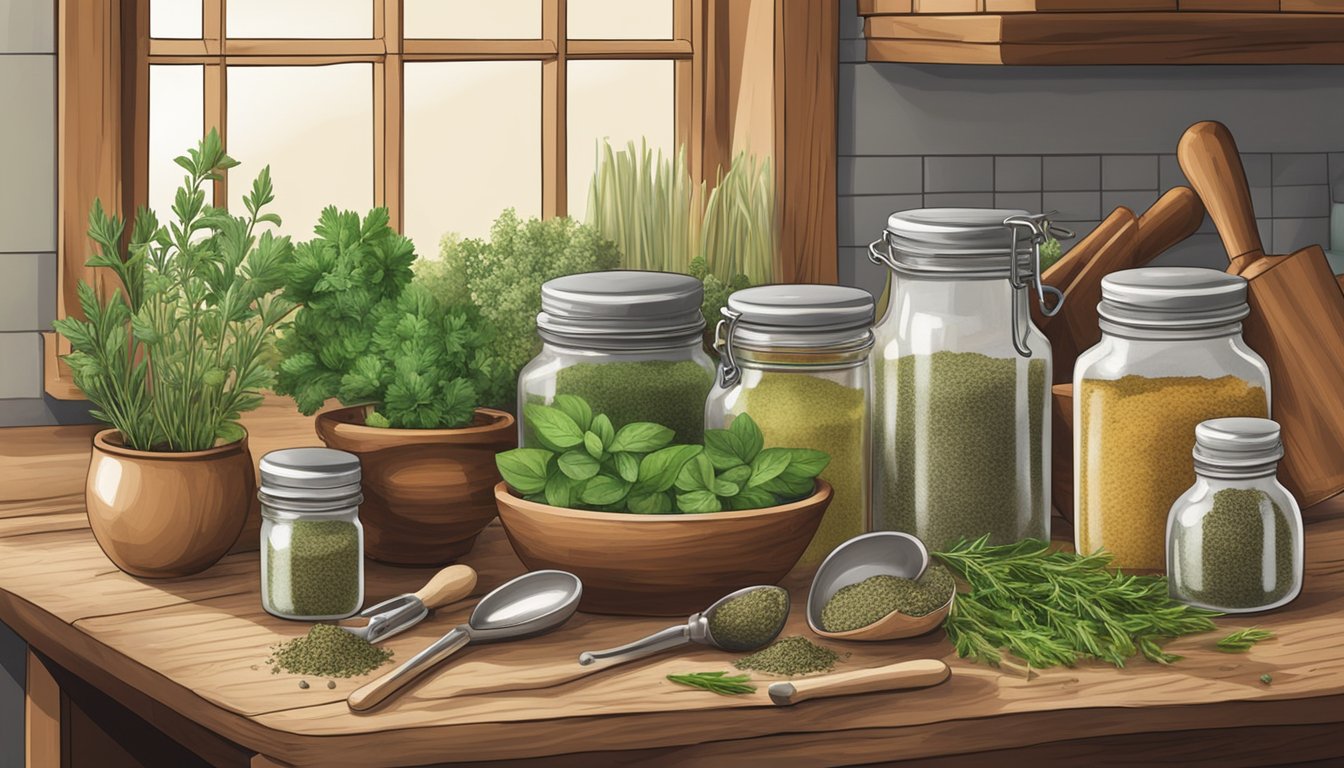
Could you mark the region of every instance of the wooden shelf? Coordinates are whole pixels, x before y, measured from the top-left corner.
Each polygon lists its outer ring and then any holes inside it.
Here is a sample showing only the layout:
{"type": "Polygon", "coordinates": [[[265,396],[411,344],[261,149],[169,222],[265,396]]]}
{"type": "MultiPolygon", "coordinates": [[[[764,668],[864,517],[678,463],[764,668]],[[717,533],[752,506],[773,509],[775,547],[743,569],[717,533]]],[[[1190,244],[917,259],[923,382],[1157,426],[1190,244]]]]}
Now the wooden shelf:
{"type": "Polygon", "coordinates": [[[1344,64],[1344,3],[1330,6],[1335,12],[1285,12],[1327,7],[1320,0],[1312,7],[1274,0],[1275,11],[1230,11],[1226,9],[1267,7],[1263,0],[1179,0],[1092,0],[974,0],[978,8],[1017,9],[1023,12],[921,13],[933,5],[906,0],[868,0],[859,5],[866,18],[867,58],[874,62],[935,63],[1001,65],[1324,64],[1344,64]]]}

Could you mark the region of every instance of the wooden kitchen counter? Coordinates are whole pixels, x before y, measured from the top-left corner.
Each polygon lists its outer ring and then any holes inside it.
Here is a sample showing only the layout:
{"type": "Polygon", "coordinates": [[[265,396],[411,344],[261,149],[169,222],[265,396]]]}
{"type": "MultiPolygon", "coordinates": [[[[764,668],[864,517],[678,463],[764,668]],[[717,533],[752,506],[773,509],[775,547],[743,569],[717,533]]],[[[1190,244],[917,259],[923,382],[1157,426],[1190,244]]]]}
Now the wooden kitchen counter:
{"type": "MultiPolygon", "coordinates": [[[[260,609],[257,552],[237,551],[197,578],[150,582],[123,575],[102,553],[86,525],[82,487],[93,427],[0,429],[0,618],[30,643],[29,750],[38,766],[61,746],[51,727],[63,708],[54,703],[64,675],[105,694],[211,762],[258,765],[369,766],[498,761],[588,765],[638,760],[643,764],[821,765],[936,758],[938,766],[1007,758],[1084,759],[1090,766],[1157,758],[1184,763],[1205,759],[1248,764],[1330,759],[1344,755],[1344,499],[1311,509],[1307,531],[1307,574],[1303,595],[1287,608],[1261,617],[1220,619],[1220,632],[1173,641],[1167,648],[1187,658],[1168,668],[1138,660],[1126,670],[1091,664],[1024,677],[957,660],[940,631],[915,640],[832,646],[847,654],[839,670],[928,656],[944,658],[953,667],[952,679],[935,689],[819,700],[788,708],[772,707],[764,691],[730,699],[666,682],[667,673],[729,669],[730,655],[698,648],[584,677],[575,662],[579,652],[629,641],[670,621],[579,615],[550,636],[467,649],[381,711],[359,716],[348,711],[343,698],[366,679],[340,680],[332,691],[325,680],[270,673],[264,662],[270,645],[306,632],[307,625],[275,619],[260,609]],[[1224,631],[1254,625],[1278,634],[1245,654],[1219,654],[1212,646],[1224,631]]],[[[273,399],[247,419],[254,458],[278,447],[317,444],[309,419],[296,415],[288,401],[273,399]]],[[[482,593],[523,571],[495,522],[465,561],[479,570],[482,593]]],[[[468,616],[470,600],[444,610],[386,644],[403,660],[468,616]]],[[[368,564],[366,592],[368,603],[420,587],[430,572],[368,564]]],[[[789,579],[795,607],[786,634],[805,634],[806,573],[789,579]]]]}

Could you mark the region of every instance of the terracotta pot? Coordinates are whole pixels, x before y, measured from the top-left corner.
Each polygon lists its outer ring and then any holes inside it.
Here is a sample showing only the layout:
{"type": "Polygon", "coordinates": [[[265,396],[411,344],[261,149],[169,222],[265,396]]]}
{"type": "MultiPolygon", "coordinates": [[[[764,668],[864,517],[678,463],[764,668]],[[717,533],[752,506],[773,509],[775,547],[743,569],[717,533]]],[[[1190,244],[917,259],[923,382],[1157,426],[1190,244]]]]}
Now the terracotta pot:
{"type": "Polygon", "coordinates": [[[148,578],[180,577],[199,573],[217,562],[234,544],[246,520],[255,490],[254,467],[246,439],[203,451],[177,453],[137,451],[124,446],[119,431],[110,429],[95,434],[90,465],[86,480],[86,507],[92,533],[107,556],[122,570],[133,575],[148,578]]]}
{"type": "Polygon", "coordinates": [[[685,616],[703,609],[730,591],[753,585],[777,583],[792,569],[811,541],[832,498],[832,487],[819,479],[814,494],[799,501],[764,509],[688,515],[641,515],[566,509],[528,501],[515,495],[502,482],[494,488],[500,518],[516,554],[531,569],[558,569],[572,572],[584,582],[580,610],[597,613],[649,616],[685,616]]]}
{"type": "Polygon", "coordinates": [[[496,515],[492,486],[501,480],[495,465],[495,453],[517,447],[514,416],[503,411],[478,407],[473,426],[457,429],[383,429],[363,425],[370,406],[352,406],[319,414],[315,423],[317,434],[328,447],[356,454],[361,460],[364,501],[359,510],[365,533],[365,553],[371,558],[391,565],[430,566],[454,562],[470,551],[478,535],[496,515]]]}

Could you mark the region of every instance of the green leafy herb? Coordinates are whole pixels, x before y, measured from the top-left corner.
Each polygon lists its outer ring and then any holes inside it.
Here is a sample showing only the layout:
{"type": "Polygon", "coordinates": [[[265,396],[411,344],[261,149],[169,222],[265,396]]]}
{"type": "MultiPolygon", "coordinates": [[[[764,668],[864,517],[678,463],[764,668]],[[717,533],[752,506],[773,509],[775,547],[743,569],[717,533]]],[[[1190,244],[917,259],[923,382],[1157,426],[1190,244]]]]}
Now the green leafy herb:
{"type": "Polygon", "coordinates": [[[1217,650],[1228,653],[1238,653],[1247,651],[1260,641],[1271,639],[1275,637],[1273,632],[1252,627],[1234,632],[1219,640],[1216,645],[1217,650]]]}
{"type": "Polygon", "coordinates": [[[1265,673],[1260,676],[1260,680],[1263,684],[1267,685],[1271,684],[1273,679],[1271,673],[1265,673]]]}
{"type": "Polygon", "coordinates": [[[702,672],[696,673],[667,675],[667,679],[677,684],[704,689],[722,695],[738,695],[754,693],[757,689],[748,683],[751,678],[747,675],[730,675],[726,672],[702,672]]]}

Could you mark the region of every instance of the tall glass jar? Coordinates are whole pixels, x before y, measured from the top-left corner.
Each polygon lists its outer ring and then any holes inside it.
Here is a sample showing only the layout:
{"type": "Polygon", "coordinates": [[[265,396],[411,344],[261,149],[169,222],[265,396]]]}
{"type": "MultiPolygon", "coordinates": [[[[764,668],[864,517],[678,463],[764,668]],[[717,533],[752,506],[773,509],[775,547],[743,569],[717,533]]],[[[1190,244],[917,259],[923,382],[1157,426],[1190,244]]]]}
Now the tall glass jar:
{"type": "Polygon", "coordinates": [[[862,289],[822,285],[773,285],[739,290],[730,297],[716,332],[716,345],[721,352],[718,380],[704,407],[707,428],[726,428],[738,414],[748,413],[763,431],[766,447],[806,448],[826,452],[831,460],[820,476],[832,485],[835,492],[818,530],[799,562],[805,566],[820,563],[837,545],[868,530],[870,504],[869,365],[874,307],[871,295],[862,289]]]}
{"type": "Polygon", "coordinates": [[[703,349],[704,318],[701,312],[703,285],[691,276],[659,272],[611,271],[574,275],[550,280],[542,286],[542,312],[536,317],[543,350],[518,374],[519,443],[533,445],[523,410],[528,403],[550,404],[558,394],[576,395],[587,401],[595,413],[607,414],[615,429],[632,422],[653,422],[673,429],[677,443],[698,444],[703,438],[704,401],[713,384],[715,365],[703,349]]]}
{"type": "Polygon", "coordinates": [[[1229,418],[1204,421],[1196,428],[1194,452],[1195,484],[1172,505],[1167,522],[1167,566],[1171,596],[1181,601],[1222,612],[1235,613],[1275,609],[1293,600],[1301,591],[1303,567],[1303,522],[1297,501],[1276,478],[1277,463],[1283,454],[1279,425],[1267,419],[1229,418]]]}
{"type": "Polygon", "coordinates": [[[328,448],[299,448],[269,452],[259,461],[262,524],[260,548],[262,605],[266,611],[281,618],[314,621],[346,618],[358,612],[363,602],[363,530],[358,518],[358,507],[362,501],[360,460],[352,454],[328,448]]]}
{"type": "Polygon", "coordinates": [[[1078,357],[1074,371],[1074,446],[1075,542],[1078,552],[1090,553],[1102,548],[1113,554],[1113,567],[1139,571],[1161,571],[1165,565],[1167,516],[1173,502],[1194,482],[1193,450],[1196,426],[1205,420],[1223,417],[1268,417],[1271,384],[1267,365],[1241,338],[1241,321],[1248,313],[1245,279],[1216,270],[1172,267],[1120,271],[1103,277],[1099,319],[1102,341],[1078,357]]]}
{"type": "Polygon", "coordinates": [[[1050,343],[1031,321],[1028,303],[1039,299],[1047,316],[1059,311],[1058,292],[1040,283],[1039,248],[1051,226],[1045,218],[1014,210],[928,209],[892,213],[883,239],[869,247],[872,257],[894,270],[889,309],[875,331],[876,345],[873,355],[874,527],[915,534],[933,551],[988,534],[992,544],[1049,536],[1049,389],[1051,381],[1050,343]],[[1046,306],[1045,292],[1057,294],[1053,306],[1046,306]]]}

